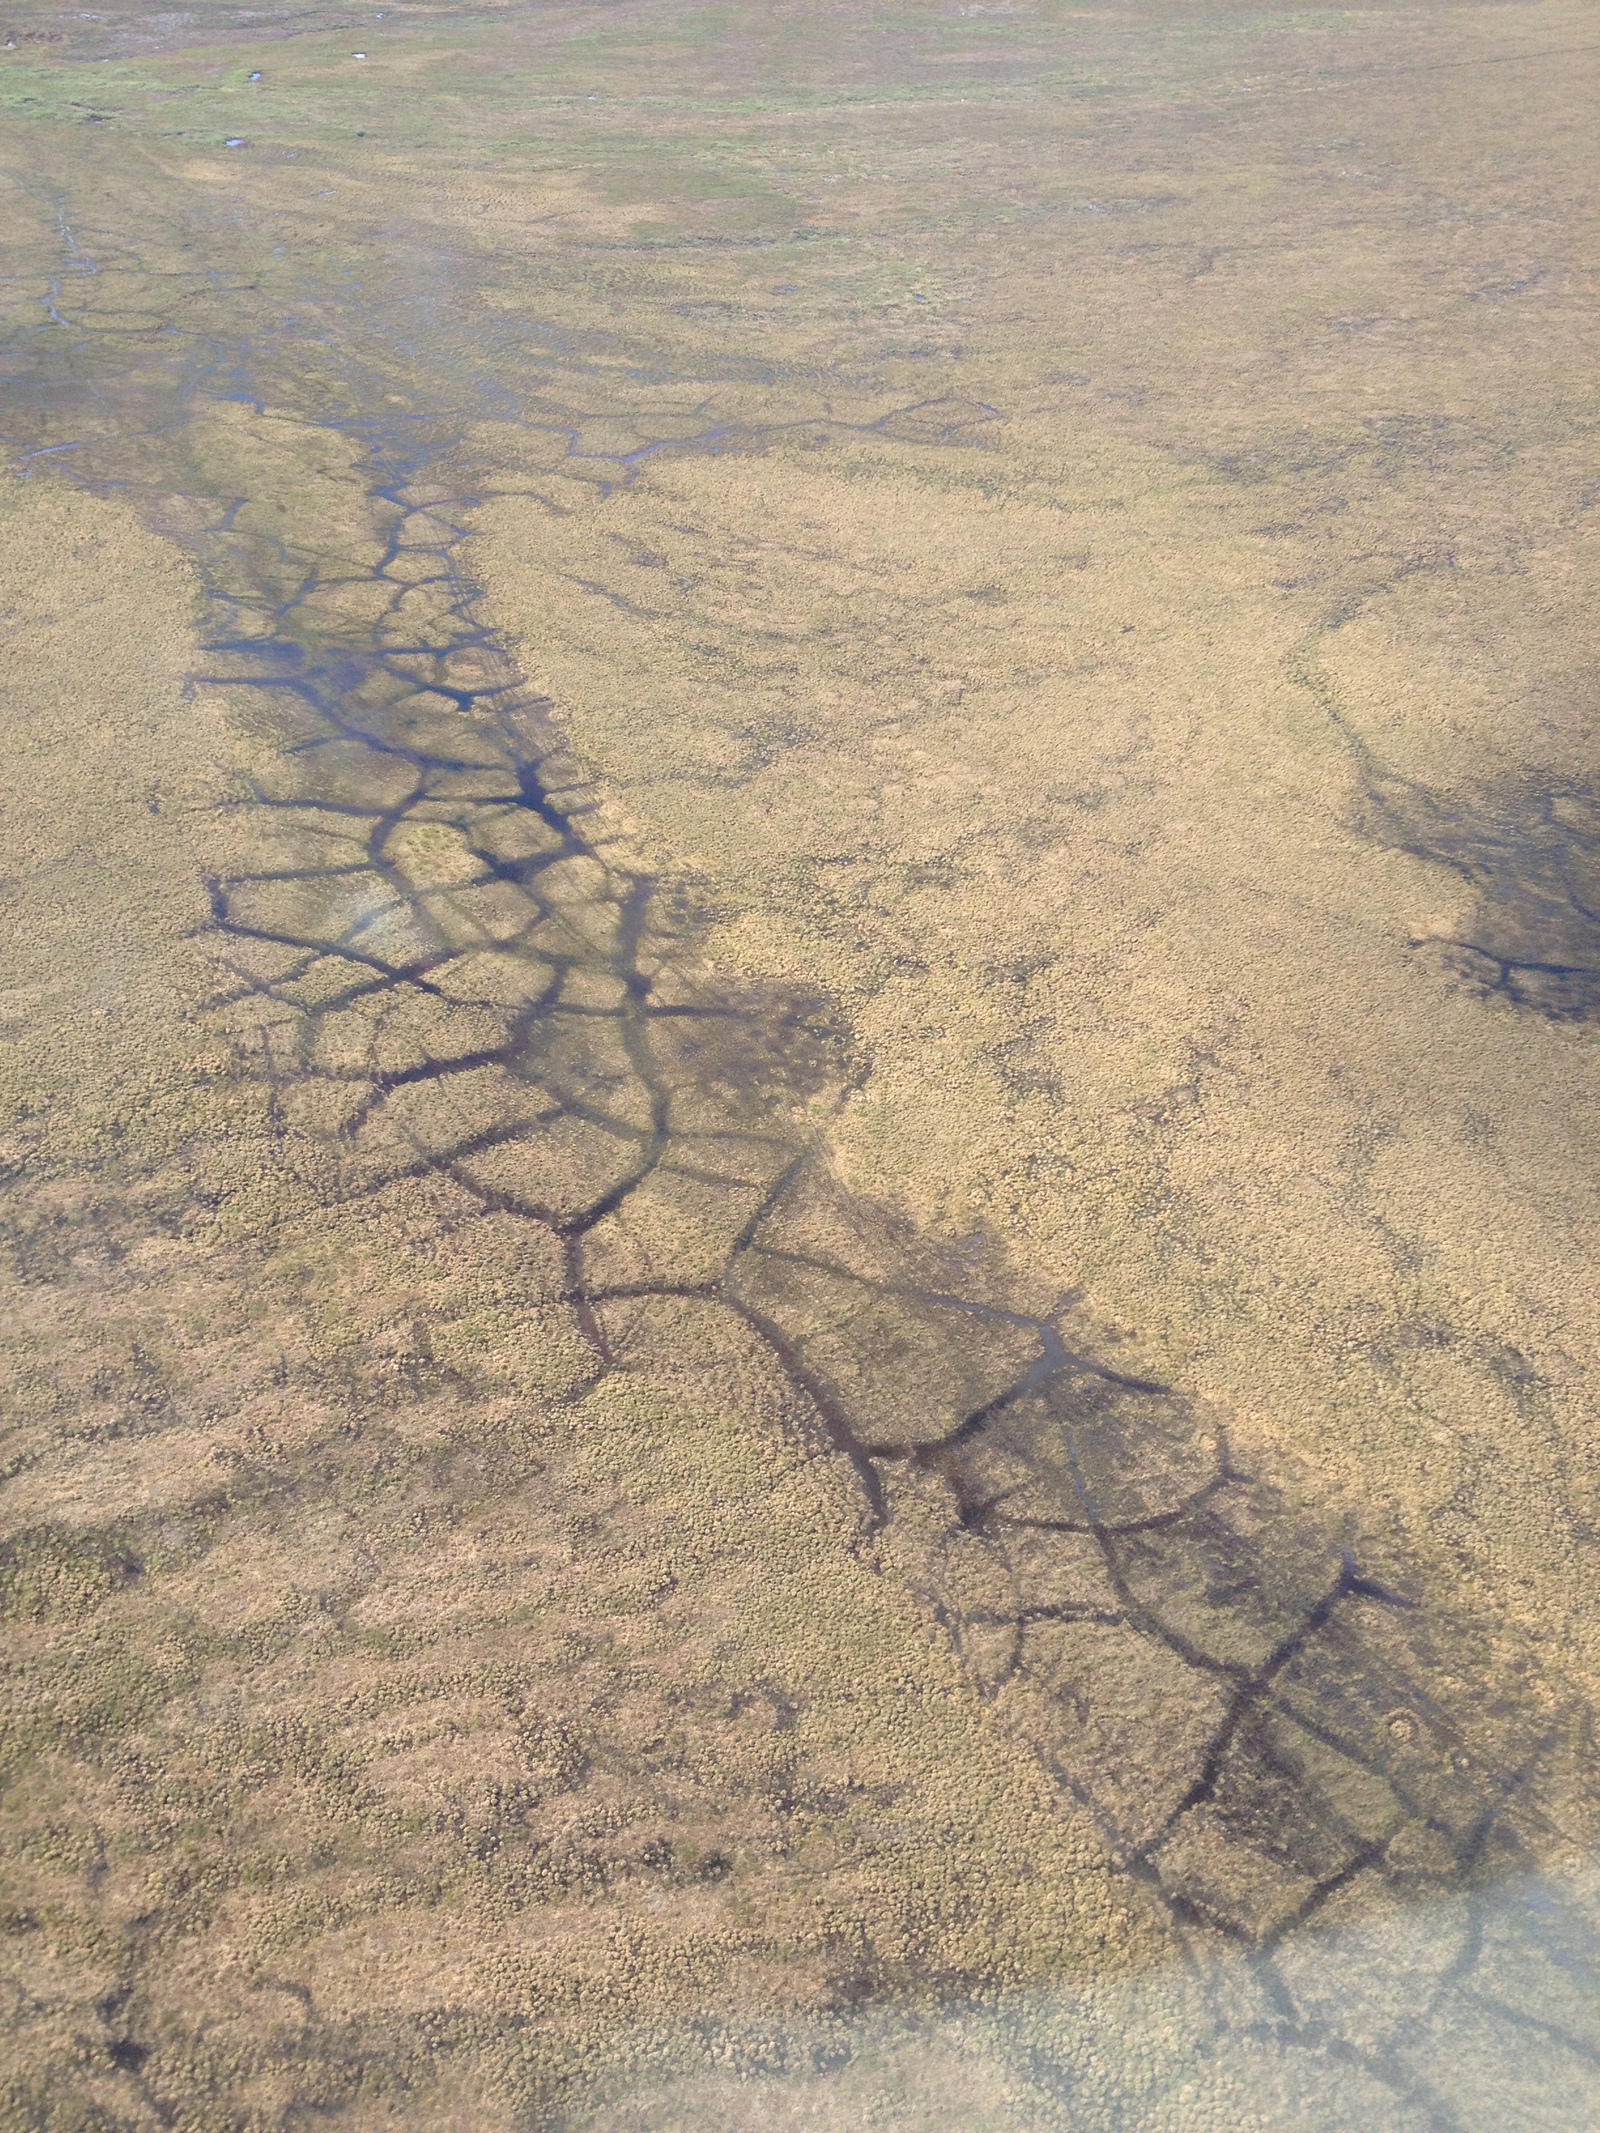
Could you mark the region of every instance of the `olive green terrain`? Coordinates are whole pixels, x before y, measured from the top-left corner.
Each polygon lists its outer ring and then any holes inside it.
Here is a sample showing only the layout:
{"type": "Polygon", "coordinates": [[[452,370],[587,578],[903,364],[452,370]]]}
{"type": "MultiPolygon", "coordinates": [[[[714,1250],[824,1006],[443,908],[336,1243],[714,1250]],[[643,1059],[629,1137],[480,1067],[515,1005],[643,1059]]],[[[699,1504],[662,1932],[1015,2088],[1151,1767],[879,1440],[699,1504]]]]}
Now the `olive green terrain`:
{"type": "Polygon", "coordinates": [[[1600,842],[1593,755],[1592,17],[1560,4],[1368,8],[616,5],[12,13],[0,27],[8,483],[0,495],[6,1195],[0,2118],[28,2127],[557,2126],[1587,2127],[1595,2117],[1596,1303],[1600,842]]]}

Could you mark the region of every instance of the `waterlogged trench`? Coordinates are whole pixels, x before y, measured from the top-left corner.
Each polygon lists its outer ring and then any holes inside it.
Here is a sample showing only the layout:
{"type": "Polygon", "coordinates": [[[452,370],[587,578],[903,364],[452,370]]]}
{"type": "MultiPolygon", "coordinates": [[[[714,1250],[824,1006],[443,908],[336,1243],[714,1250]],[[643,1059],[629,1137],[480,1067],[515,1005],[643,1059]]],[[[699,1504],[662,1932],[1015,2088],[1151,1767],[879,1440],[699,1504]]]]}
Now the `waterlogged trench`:
{"type": "MultiPolygon", "coordinates": [[[[1583,1719],[1528,1668],[1509,1670],[1492,1625],[1447,1611],[1337,1516],[1306,1511],[1304,1491],[1235,1452],[1226,1413],[1116,1365],[1077,1298],[1039,1299],[998,1248],[957,1247],[846,1191],[827,1159],[827,1123],[854,1070],[828,1002],[720,979],[700,961],[689,906],[636,859],[625,829],[487,623],[464,564],[473,494],[449,448],[416,448],[407,423],[363,409],[335,424],[366,451],[371,553],[295,565],[232,504],[190,498],[190,546],[208,582],[211,618],[197,680],[265,711],[282,745],[248,801],[257,861],[208,883],[217,1009],[245,1070],[268,1086],[282,1128],[320,1141],[347,1202],[427,1178],[470,1220],[516,1225],[526,1297],[575,1360],[557,1396],[581,1431],[583,1402],[609,1376],[696,1348],[713,1320],[783,1378],[789,1427],[853,1474],[862,1553],[912,1580],[972,1683],[1099,1827],[1113,1871],[1157,1911],[1191,1963],[1236,1962],[1216,2017],[1279,2051],[1362,2070],[1422,2125],[1466,2124],[1427,2073],[1432,2037],[1474,2007],[1584,2069],[1600,2054],[1489,1962],[1477,1895],[1534,1866],[1568,1835],[1583,1719]],[[1462,1898],[1451,1954],[1393,2006],[1358,2005],[1314,1955],[1318,1922],[1462,1898]]],[[[239,373],[213,352],[186,374],[167,437],[181,467],[184,413],[241,392],[239,373]]],[[[724,433],[672,449],[728,449],[724,433]]]]}

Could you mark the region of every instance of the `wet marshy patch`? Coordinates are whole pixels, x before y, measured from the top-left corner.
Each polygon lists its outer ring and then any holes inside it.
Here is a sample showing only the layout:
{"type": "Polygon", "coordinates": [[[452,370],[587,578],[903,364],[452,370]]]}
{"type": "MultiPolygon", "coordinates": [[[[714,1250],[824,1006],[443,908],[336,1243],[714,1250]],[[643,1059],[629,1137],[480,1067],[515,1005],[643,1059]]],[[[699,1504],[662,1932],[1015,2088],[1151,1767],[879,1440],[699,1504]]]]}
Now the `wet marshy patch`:
{"type": "Polygon", "coordinates": [[[1453,873],[1475,892],[1477,905],[1457,935],[1428,938],[1450,968],[1474,988],[1552,1022],[1600,1021],[1600,802],[1592,787],[1527,774],[1498,792],[1469,799],[1434,791],[1368,763],[1363,763],[1360,825],[1367,835],[1453,873]]]}

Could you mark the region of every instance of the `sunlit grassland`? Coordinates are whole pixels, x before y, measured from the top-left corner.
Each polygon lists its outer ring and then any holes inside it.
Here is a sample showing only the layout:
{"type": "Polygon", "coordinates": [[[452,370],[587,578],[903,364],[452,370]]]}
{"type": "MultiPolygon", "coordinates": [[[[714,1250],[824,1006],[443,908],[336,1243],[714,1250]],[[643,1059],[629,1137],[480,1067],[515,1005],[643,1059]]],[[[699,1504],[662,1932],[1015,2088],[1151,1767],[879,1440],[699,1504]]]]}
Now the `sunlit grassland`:
{"type": "MultiPolygon", "coordinates": [[[[26,2105],[50,2130],[135,2123],[134,2073],[207,2124],[572,2124],[608,2069],[854,2065],[884,2111],[925,2076],[875,2069],[863,2002],[1030,2010],[972,2082],[971,2124],[1017,2126],[1024,2063],[1041,2125],[1347,2124],[1350,2091],[1172,1983],[1173,1919],[1130,1891],[1067,1783],[1084,1713],[1138,1670],[1065,1652],[1036,1755],[1021,1704],[978,1695],[918,1578],[949,1517],[908,1487],[885,1541],[864,1540],[849,1467],[793,1431],[801,1403],[695,1296],[645,1302],[598,1380],[554,1251],[418,1162],[351,1198],[337,1107],[369,1051],[403,1102],[459,1018],[423,986],[354,1007],[303,1087],[259,1070],[295,1019],[218,969],[214,883],[262,875],[336,931],[360,843],[261,801],[287,764],[393,800],[405,752],[350,765],[287,690],[208,687],[195,573],[205,559],[208,641],[253,641],[279,681],[367,650],[399,467],[473,532],[412,557],[549,699],[612,840],[685,913],[696,980],[827,1005],[838,1088],[804,1112],[826,1175],[950,1265],[996,1264],[1132,1370],[1226,1409],[1241,1459],[1284,1479],[1289,1557],[1303,1518],[1461,1632],[1430,1702],[1466,1734],[1600,1683],[1593,1602],[1595,1305],[1573,1273],[1595,1255],[1592,927],[1592,269],[1578,215],[1592,158],[1581,11],[1532,6],[636,5],[18,16],[0,67],[13,466],[0,523],[0,664],[10,693],[1,1154],[13,1203],[4,1605],[15,1635],[5,1918],[30,1986],[26,2105]],[[1184,2086],[1221,2034],[1210,2119],[1184,2086]],[[1523,957],[1524,995],[1484,970],[1523,957]]],[[[1427,1912],[1388,1956],[1329,1932],[1328,2019],[1414,2030],[1427,1912]]],[[[1135,1709],[1117,1783],[1167,1782],[1178,1692],[1135,1709]]],[[[462,852],[444,808],[384,862],[429,886],[462,852]]],[[[698,1279],[721,1232],[661,1213],[659,1234],[698,1279]]],[[[1484,2079],[1462,2123],[1516,2123],[1484,2079]]],[[[1474,2072],[1443,2029],[1426,2048],[1463,2087],[1474,2072]]]]}

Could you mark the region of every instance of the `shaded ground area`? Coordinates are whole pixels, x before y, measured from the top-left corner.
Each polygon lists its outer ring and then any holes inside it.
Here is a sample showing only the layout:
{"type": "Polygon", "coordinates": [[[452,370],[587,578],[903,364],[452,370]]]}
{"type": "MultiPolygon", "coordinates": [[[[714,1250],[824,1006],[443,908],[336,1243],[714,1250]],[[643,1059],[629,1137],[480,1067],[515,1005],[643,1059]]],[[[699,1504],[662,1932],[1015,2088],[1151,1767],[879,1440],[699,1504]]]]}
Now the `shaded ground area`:
{"type": "Polygon", "coordinates": [[[1457,874],[1476,891],[1478,902],[1463,936],[1440,940],[1451,962],[1469,982],[1520,1007],[1559,1021],[1591,1021],[1600,1015],[1600,816],[1593,792],[1577,786],[1528,782],[1496,803],[1454,805],[1379,773],[1367,779],[1372,834],[1457,874]]]}

